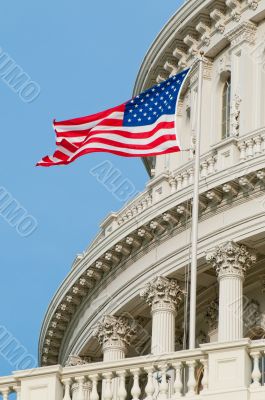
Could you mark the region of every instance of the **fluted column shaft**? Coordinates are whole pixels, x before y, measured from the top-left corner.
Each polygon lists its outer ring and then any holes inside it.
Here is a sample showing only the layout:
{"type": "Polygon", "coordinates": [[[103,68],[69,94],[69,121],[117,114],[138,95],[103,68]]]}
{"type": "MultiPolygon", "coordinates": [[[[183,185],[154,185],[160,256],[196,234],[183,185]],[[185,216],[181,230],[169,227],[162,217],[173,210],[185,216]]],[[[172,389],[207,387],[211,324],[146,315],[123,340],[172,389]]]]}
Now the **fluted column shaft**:
{"type": "Polygon", "coordinates": [[[227,275],[219,278],[219,320],[218,341],[231,341],[239,339],[243,337],[243,317],[242,313],[243,305],[243,278],[236,276],[231,276],[227,275]]]}
{"type": "Polygon", "coordinates": [[[250,252],[246,246],[240,245],[233,242],[229,242],[221,246],[217,247],[211,252],[207,253],[207,260],[216,270],[219,283],[219,310],[218,341],[231,341],[241,339],[243,336],[243,283],[247,270],[250,269],[256,260],[256,256],[250,252]]]}
{"type": "Polygon", "coordinates": [[[119,360],[124,359],[126,355],[126,351],[125,347],[121,345],[122,346],[117,345],[117,346],[110,347],[112,346],[107,346],[104,348],[103,349],[103,361],[106,362],[111,361],[115,361],[119,360]]]}
{"type": "Polygon", "coordinates": [[[175,351],[175,323],[176,313],[175,309],[166,305],[159,307],[155,306],[152,306],[152,332],[151,349],[151,353],[155,355],[160,354],[167,353],[175,351]]]}
{"type": "Polygon", "coordinates": [[[151,353],[155,355],[172,352],[175,351],[175,323],[176,313],[179,305],[182,300],[183,293],[176,280],[162,277],[157,277],[147,284],[140,294],[151,307],[152,321],[151,353]]]}

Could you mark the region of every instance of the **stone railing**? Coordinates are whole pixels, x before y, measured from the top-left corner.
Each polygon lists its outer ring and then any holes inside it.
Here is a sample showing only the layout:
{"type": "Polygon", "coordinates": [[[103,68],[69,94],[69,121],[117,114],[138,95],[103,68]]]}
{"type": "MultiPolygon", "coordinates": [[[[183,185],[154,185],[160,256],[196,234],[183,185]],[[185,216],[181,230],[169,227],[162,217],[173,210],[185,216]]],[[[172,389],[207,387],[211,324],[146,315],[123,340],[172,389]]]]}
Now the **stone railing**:
{"type": "Polygon", "coordinates": [[[30,371],[25,371],[22,378],[19,378],[19,373],[15,373],[14,377],[1,378],[4,383],[0,383],[0,391],[4,400],[8,400],[11,393],[17,393],[17,399],[24,400],[100,400],[125,400],[130,398],[134,400],[143,399],[154,399],[158,397],[162,399],[173,398],[190,397],[202,392],[207,389],[207,373],[202,373],[207,370],[207,358],[199,349],[194,351],[183,351],[159,357],[149,356],[133,358],[110,363],[103,363],[87,364],[82,366],[61,368],[60,366],[42,368],[30,371]]]}
{"type": "Polygon", "coordinates": [[[265,129],[261,129],[259,130],[254,132],[241,138],[239,138],[238,143],[238,147],[240,151],[240,160],[243,161],[249,160],[258,156],[265,154],[265,129]]]}
{"type": "Polygon", "coordinates": [[[173,353],[156,356],[151,355],[125,359],[118,361],[92,363],[63,368],[59,365],[24,371],[15,372],[11,377],[0,378],[0,395],[5,400],[17,399],[18,400],[136,400],[177,399],[184,398],[199,399],[232,400],[241,398],[253,400],[265,398],[264,373],[264,366],[265,340],[250,341],[248,338],[233,342],[205,344],[194,350],[185,350],[173,353]]]}
{"type": "MultiPolygon", "coordinates": [[[[147,188],[145,192],[139,195],[128,204],[124,206],[122,210],[116,213],[113,213],[107,217],[101,226],[102,231],[93,244],[97,243],[103,239],[121,226],[134,218],[138,218],[141,214],[158,202],[173,193],[177,192],[181,194],[187,188],[191,189],[194,179],[194,174],[193,161],[191,160],[180,168],[171,172],[165,172],[154,178],[147,184],[147,188]]],[[[244,163],[247,165],[242,170],[246,170],[256,158],[265,153],[265,127],[242,137],[232,137],[222,141],[215,145],[212,150],[201,156],[201,165],[200,178],[202,181],[209,178],[217,173],[227,173],[229,168],[232,174],[232,168],[244,163]]]]}
{"type": "Polygon", "coordinates": [[[263,338],[262,340],[258,340],[254,342],[253,343],[250,347],[249,352],[250,356],[252,359],[252,371],[251,376],[252,382],[249,388],[253,391],[258,391],[256,390],[262,391],[264,397],[265,399],[265,341],[263,338]]]}

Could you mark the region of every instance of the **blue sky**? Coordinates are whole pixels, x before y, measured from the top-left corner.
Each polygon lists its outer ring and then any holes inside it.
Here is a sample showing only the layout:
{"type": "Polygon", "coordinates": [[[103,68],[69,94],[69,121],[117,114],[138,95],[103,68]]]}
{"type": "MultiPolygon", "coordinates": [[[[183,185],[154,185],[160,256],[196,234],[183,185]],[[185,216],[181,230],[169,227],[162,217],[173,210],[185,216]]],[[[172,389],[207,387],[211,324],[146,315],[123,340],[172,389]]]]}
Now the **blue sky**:
{"type": "Polygon", "coordinates": [[[142,163],[139,159],[127,159],[104,154],[97,154],[84,157],[67,167],[37,168],[33,165],[43,156],[54,151],[54,135],[51,125],[53,118],[60,120],[89,114],[117,105],[130,98],[136,76],[142,60],[153,39],[182,2],[177,0],[136,0],[129,2],[122,0],[73,1],[63,0],[40,2],[27,0],[22,2],[4,2],[1,6],[0,42],[1,52],[6,54],[18,66],[40,87],[40,94],[33,102],[25,103],[6,83],[0,75],[1,108],[0,112],[1,144],[0,173],[0,195],[5,191],[25,209],[25,215],[31,215],[36,223],[36,229],[29,237],[23,237],[17,233],[16,225],[12,227],[4,217],[0,214],[0,232],[1,242],[0,261],[1,269],[0,292],[0,367],[1,375],[9,373],[17,367],[1,350],[1,333],[5,332],[23,346],[30,355],[37,357],[37,346],[41,324],[48,305],[60,283],[66,275],[76,254],[84,250],[98,231],[100,222],[111,212],[121,208],[123,203],[91,175],[90,170],[106,160],[120,172],[120,179],[128,179],[138,192],[143,189],[148,178],[142,163]]]}

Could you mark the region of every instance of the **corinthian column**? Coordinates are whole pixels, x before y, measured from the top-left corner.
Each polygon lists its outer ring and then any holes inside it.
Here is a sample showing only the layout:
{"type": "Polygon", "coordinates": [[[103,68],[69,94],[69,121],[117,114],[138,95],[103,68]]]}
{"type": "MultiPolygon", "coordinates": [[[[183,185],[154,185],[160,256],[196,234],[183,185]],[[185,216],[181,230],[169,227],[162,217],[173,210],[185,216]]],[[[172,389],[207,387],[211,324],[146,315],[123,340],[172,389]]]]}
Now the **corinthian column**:
{"type": "Polygon", "coordinates": [[[219,285],[219,316],[218,337],[218,341],[231,341],[241,339],[243,336],[243,317],[242,313],[243,309],[243,283],[247,270],[252,267],[256,260],[256,256],[250,252],[246,246],[237,244],[233,242],[228,242],[225,244],[217,247],[212,251],[207,254],[206,259],[215,269],[218,277],[219,285]]]}
{"type": "Polygon", "coordinates": [[[152,322],[152,330],[151,353],[155,355],[159,354],[172,352],[175,351],[175,320],[178,307],[182,300],[183,292],[178,285],[177,281],[173,279],[168,279],[164,277],[157,277],[147,284],[145,288],[141,291],[140,296],[151,306],[152,322]]]}
{"type": "Polygon", "coordinates": [[[97,325],[92,335],[97,338],[97,339],[102,346],[103,356],[103,361],[114,361],[119,360],[125,358],[126,353],[127,349],[136,333],[135,328],[130,324],[130,320],[123,316],[117,317],[110,315],[106,315],[97,325]]]}

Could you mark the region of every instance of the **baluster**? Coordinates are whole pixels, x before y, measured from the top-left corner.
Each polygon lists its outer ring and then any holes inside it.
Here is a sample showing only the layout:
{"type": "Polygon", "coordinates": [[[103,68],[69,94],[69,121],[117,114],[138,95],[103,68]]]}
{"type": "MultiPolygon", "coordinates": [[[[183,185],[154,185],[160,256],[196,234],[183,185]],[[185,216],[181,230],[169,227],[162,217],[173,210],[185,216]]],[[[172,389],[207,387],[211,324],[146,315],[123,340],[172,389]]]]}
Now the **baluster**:
{"type": "Polygon", "coordinates": [[[203,378],[201,384],[202,382],[202,391],[204,392],[208,390],[208,360],[204,359],[201,359],[200,361],[203,366],[203,378]]]}
{"type": "Polygon", "coordinates": [[[177,188],[177,184],[176,180],[174,176],[171,176],[169,179],[169,184],[171,188],[171,193],[172,193],[176,192],[177,188]]]}
{"type": "Polygon", "coordinates": [[[72,379],[70,378],[65,378],[67,379],[62,379],[62,382],[64,386],[64,395],[63,400],[71,400],[71,389],[72,379]]]}
{"type": "Polygon", "coordinates": [[[175,370],[175,374],[174,391],[174,399],[178,399],[182,397],[183,384],[181,374],[183,366],[182,367],[182,362],[177,362],[173,364],[172,364],[175,370]]]}
{"type": "Polygon", "coordinates": [[[255,143],[255,155],[260,155],[262,153],[261,148],[262,139],[261,136],[258,136],[254,139],[255,143]]]}
{"type": "Polygon", "coordinates": [[[146,367],[145,369],[148,374],[148,379],[147,384],[145,390],[145,392],[147,396],[145,400],[153,400],[153,395],[155,391],[155,389],[153,381],[153,376],[154,368],[152,367],[146,367]]]}
{"type": "Polygon", "coordinates": [[[119,378],[118,395],[118,399],[121,400],[126,400],[127,396],[127,392],[125,384],[125,380],[126,372],[125,370],[120,370],[122,371],[117,371],[116,373],[119,378]]]}
{"type": "Polygon", "coordinates": [[[262,154],[265,150],[265,134],[261,134],[261,152],[262,154]]]}
{"type": "Polygon", "coordinates": [[[137,369],[133,369],[129,371],[133,374],[133,385],[131,391],[132,399],[135,400],[139,400],[139,399],[141,392],[140,386],[139,383],[139,378],[140,370],[138,367],[137,369]]]}
{"type": "Polygon", "coordinates": [[[161,370],[161,382],[159,386],[159,399],[163,399],[164,400],[168,398],[168,391],[167,374],[167,365],[163,365],[158,368],[161,370]]]}
{"type": "Polygon", "coordinates": [[[148,207],[152,205],[152,196],[149,194],[147,197],[147,203],[148,207]]]}
{"type": "Polygon", "coordinates": [[[98,389],[97,389],[99,377],[98,374],[93,374],[95,375],[90,375],[89,378],[92,382],[92,389],[91,393],[90,400],[99,400],[99,398],[98,389]]]}
{"type": "Polygon", "coordinates": [[[140,201],[137,205],[137,213],[141,213],[142,209],[142,205],[140,201]]]}
{"type": "Polygon", "coordinates": [[[253,381],[251,385],[253,387],[257,387],[261,386],[260,382],[261,378],[261,373],[259,365],[260,356],[260,352],[258,351],[254,351],[250,353],[250,354],[253,360],[253,370],[251,376],[253,381]]]}
{"type": "Polygon", "coordinates": [[[91,391],[92,387],[91,382],[87,382],[83,384],[84,388],[84,396],[85,400],[90,400],[91,391]]]}
{"type": "Polygon", "coordinates": [[[191,361],[187,361],[186,363],[189,369],[188,379],[187,386],[188,389],[187,396],[194,396],[195,394],[195,388],[196,384],[195,375],[195,369],[196,361],[194,360],[189,360],[191,361]]]}
{"type": "Polygon", "coordinates": [[[188,185],[188,177],[189,179],[188,171],[184,171],[182,175],[183,179],[183,187],[189,186],[188,185]]]}
{"type": "Polygon", "coordinates": [[[182,189],[182,175],[180,174],[178,174],[176,178],[177,184],[177,189],[178,191],[182,189]]]}
{"type": "Polygon", "coordinates": [[[133,205],[132,208],[132,212],[133,216],[137,215],[137,209],[136,205],[133,205]]]}
{"type": "Polygon", "coordinates": [[[253,139],[250,139],[246,141],[247,149],[247,158],[249,158],[253,157],[253,146],[254,144],[253,139]]]}
{"type": "Polygon", "coordinates": [[[205,160],[204,160],[201,165],[201,177],[207,177],[208,173],[208,162],[205,160]]]}
{"type": "Polygon", "coordinates": [[[1,395],[2,393],[3,399],[4,400],[8,400],[9,395],[10,391],[9,387],[5,388],[4,388],[0,390],[1,395]]]}
{"type": "Polygon", "coordinates": [[[132,211],[130,208],[127,212],[127,216],[129,220],[132,218],[132,211]]]}
{"type": "Polygon", "coordinates": [[[84,391],[84,386],[83,386],[85,381],[85,377],[83,376],[79,376],[81,377],[75,377],[75,381],[76,381],[78,385],[77,394],[76,400],[85,400],[84,391]]]}
{"type": "Polygon", "coordinates": [[[112,378],[112,373],[110,372],[108,373],[104,373],[103,376],[105,378],[104,387],[103,396],[103,400],[112,400],[113,395],[112,394],[111,382],[112,378]]]}
{"type": "Polygon", "coordinates": [[[194,181],[194,170],[195,169],[191,168],[188,170],[189,174],[189,184],[192,185],[194,181]]]}
{"type": "Polygon", "coordinates": [[[21,387],[20,385],[16,385],[12,387],[14,388],[13,389],[16,393],[16,400],[20,400],[21,398],[21,387]]]}
{"type": "Polygon", "coordinates": [[[240,159],[241,161],[245,161],[246,157],[246,143],[244,142],[239,143],[238,145],[240,152],[240,159]]]}
{"type": "Polygon", "coordinates": [[[147,202],[145,197],[144,197],[141,202],[142,204],[142,210],[145,210],[147,207],[147,202]]]}
{"type": "Polygon", "coordinates": [[[210,157],[208,161],[208,174],[213,174],[215,171],[215,167],[214,169],[215,163],[215,159],[214,157],[210,157]]]}

